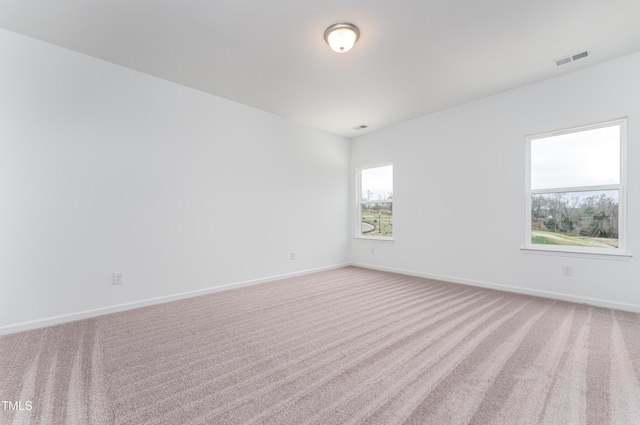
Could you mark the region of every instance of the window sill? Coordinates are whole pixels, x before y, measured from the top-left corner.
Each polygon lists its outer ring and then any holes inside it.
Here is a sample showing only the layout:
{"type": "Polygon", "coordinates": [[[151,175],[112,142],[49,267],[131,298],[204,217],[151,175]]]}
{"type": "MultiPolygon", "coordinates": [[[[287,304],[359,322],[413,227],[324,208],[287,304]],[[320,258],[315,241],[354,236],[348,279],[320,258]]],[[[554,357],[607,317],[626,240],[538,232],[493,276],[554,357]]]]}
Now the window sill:
{"type": "Polygon", "coordinates": [[[624,261],[628,261],[632,258],[632,254],[628,253],[614,252],[616,253],[596,252],[574,251],[566,249],[532,248],[534,247],[521,247],[520,250],[525,254],[541,255],[560,256],[584,258],[602,259],[607,260],[624,261]]]}
{"type": "Polygon", "coordinates": [[[353,239],[371,241],[384,242],[394,242],[394,238],[393,237],[375,236],[365,236],[357,235],[353,237],[355,238],[353,239]]]}

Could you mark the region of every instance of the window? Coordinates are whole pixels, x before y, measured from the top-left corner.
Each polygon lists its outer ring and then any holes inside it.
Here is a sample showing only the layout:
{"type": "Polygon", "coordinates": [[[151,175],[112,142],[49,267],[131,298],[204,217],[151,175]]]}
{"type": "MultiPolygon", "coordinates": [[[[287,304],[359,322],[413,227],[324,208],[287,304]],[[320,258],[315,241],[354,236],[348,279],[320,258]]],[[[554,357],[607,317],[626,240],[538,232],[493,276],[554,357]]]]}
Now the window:
{"type": "Polygon", "coordinates": [[[626,118],[562,131],[527,137],[527,214],[526,247],[541,250],[618,254],[625,253],[625,174],[626,118]]]}
{"type": "Polygon", "coordinates": [[[362,237],[381,239],[391,239],[393,235],[393,165],[388,163],[359,169],[358,172],[357,209],[358,213],[357,236],[362,237]]]}

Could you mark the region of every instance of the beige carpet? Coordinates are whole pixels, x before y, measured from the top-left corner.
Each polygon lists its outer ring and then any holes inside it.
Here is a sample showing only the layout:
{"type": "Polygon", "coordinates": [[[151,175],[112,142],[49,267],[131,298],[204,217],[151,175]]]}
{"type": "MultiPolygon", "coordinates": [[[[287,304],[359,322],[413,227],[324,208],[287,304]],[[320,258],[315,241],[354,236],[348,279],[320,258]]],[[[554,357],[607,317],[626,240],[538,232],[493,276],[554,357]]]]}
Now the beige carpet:
{"type": "Polygon", "coordinates": [[[16,405],[0,406],[0,424],[398,424],[640,424],[640,315],[356,268],[348,267],[56,326],[0,337],[0,397],[5,401],[31,402],[31,410],[12,410],[16,405]]]}

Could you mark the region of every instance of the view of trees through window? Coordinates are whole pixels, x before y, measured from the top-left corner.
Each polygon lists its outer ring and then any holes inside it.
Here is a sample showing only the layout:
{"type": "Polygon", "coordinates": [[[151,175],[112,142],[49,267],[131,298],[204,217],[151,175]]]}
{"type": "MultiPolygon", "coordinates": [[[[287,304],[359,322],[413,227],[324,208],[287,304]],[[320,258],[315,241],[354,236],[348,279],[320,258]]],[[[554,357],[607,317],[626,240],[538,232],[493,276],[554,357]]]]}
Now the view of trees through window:
{"type": "Polygon", "coordinates": [[[376,236],[389,237],[393,236],[393,165],[382,166],[362,169],[360,177],[361,195],[360,202],[361,235],[366,236],[376,236]]]}
{"type": "Polygon", "coordinates": [[[584,247],[600,249],[619,248],[622,182],[621,174],[622,152],[622,120],[528,138],[530,161],[529,217],[530,221],[530,244],[535,245],[562,245],[572,247],[584,247]]]}
{"type": "Polygon", "coordinates": [[[534,194],[531,198],[531,233],[532,243],[539,244],[579,246],[591,246],[605,248],[618,247],[618,190],[609,190],[611,191],[558,193],[546,194],[534,194]]]}

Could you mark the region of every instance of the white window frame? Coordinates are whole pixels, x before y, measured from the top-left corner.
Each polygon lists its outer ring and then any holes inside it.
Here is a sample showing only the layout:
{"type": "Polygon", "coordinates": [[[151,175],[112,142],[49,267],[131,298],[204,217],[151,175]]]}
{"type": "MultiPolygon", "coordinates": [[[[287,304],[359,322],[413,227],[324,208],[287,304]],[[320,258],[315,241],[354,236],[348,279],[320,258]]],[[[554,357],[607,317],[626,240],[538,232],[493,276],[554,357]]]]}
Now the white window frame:
{"type": "Polygon", "coordinates": [[[546,252],[553,253],[592,254],[598,257],[605,256],[621,256],[630,257],[626,250],[626,217],[627,209],[626,194],[627,182],[626,178],[627,138],[627,117],[555,131],[526,136],[525,186],[526,205],[525,210],[526,221],[524,250],[536,251],[542,253],[546,252]],[[531,190],[531,145],[534,140],[566,134],[612,126],[620,125],[620,184],[614,184],[587,186],[578,186],[531,190]],[[531,240],[532,233],[531,222],[531,198],[533,194],[580,192],[598,190],[619,190],[618,209],[618,248],[581,247],[562,245],[555,245],[533,244],[531,240]]]}
{"type": "MultiPolygon", "coordinates": [[[[393,166],[394,184],[395,186],[395,167],[392,161],[388,161],[386,162],[358,167],[356,170],[356,209],[355,238],[360,239],[387,241],[394,241],[394,236],[386,236],[362,234],[361,230],[362,214],[362,171],[368,169],[377,168],[391,165],[393,166]]],[[[389,203],[393,205],[393,199],[389,200],[384,200],[379,202],[389,203]]],[[[374,203],[378,201],[368,201],[364,203],[374,203]]],[[[395,221],[395,214],[393,214],[394,219],[395,221]]],[[[395,236],[395,228],[393,233],[395,236]]]]}

